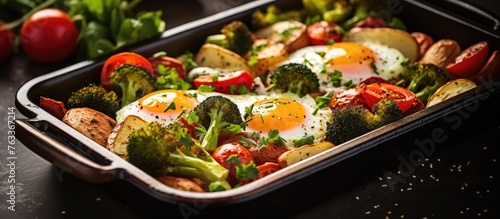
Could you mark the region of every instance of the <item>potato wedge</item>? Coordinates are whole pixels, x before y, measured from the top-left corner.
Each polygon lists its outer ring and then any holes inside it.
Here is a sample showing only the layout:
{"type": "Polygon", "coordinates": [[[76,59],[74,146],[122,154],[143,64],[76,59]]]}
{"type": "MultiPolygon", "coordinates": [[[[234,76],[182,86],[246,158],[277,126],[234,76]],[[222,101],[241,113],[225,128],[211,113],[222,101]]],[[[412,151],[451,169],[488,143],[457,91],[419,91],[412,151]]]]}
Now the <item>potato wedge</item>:
{"type": "Polygon", "coordinates": [[[330,142],[325,141],[317,143],[311,145],[307,145],[297,148],[292,149],[282,154],[278,159],[278,163],[279,163],[281,167],[286,167],[306,159],[312,156],[334,147],[334,146],[335,145],[330,142]]]}
{"type": "Polygon", "coordinates": [[[436,104],[467,91],[476,87],[476,83],[472,81],[467,79],[466,79],[461,78],[450,81],[439,88],[429,99],[426,105],[426,107],[428,107],[436,104]]]}
{"type": "Polygon", "coordinates": [[[133,115],[128,115],[124,120],[114,127],[109,136],[107,140],[106,148],[123,158],[126,159],[127,153],[127,147],[129,135],[135,130],[142,128],[147,126],[147,122],[138,117],[133,115]]]}
{"type": "Polygon", "coordinates": [[[107,138],[113,129],[116,125],[116,121],[102,112],[93,109],[91,108],[84,107],[80,108],[72,108],[67,111],[62,120],[62,121],[96,142],[101,145],[105,147],[106,146],[107,138]]]}
{"type": "Polygon", "coordinates": [[[389,28],[372,28],[354,27],[344,36],[343,41],[354,42],[374,42],[386,45],[399,51],[412,62],[416,61],[419,57],[419,53],[420,47],[416,40],[412,37],[410,33],[399,29],[389,28]]]}
{"type": "Polygon", "coordinates": [[[264,39],[258,39],[253,43],[252,49],[255,54],[250,54],[245,58],[250,59],[255,56],[257,62],[251,68],[253,73],[257,76],[261,76],[266,75],[267,71],[274,66],[277,65],[288,58],[288,54],[286,46],[282,43],[276,42],[270,40],[264,39]]]}
{"type": "Polygon", "coordinates": [[[259,38],[264,38],[269,39],[273,41],[282,43],[286,46],[289,53],[309,45],[306,29],[308,28],[304,23],[297,21],[284,21],[278,22],[272,25],[259,30],[254,33],[259,38]]]}
{"type": "Polygon", "coordinates": [[[419,63],[429,63],[434,64],[442,68],[444,68],[460,54],[461,50],[459,44],[455,40],[447,39],[442,39],[432,44],[419,61],[419,63]]]}
{"type": "Polygon", "coordinates": [[[220,68],[225,69],[231,71],[246,70],[251,72],[251,68],[247,65],[247,61],[241,56],[229,50],[217,45],[213,44],[205,43],[194,57],[194,61],[201,67],[220,68]]]}

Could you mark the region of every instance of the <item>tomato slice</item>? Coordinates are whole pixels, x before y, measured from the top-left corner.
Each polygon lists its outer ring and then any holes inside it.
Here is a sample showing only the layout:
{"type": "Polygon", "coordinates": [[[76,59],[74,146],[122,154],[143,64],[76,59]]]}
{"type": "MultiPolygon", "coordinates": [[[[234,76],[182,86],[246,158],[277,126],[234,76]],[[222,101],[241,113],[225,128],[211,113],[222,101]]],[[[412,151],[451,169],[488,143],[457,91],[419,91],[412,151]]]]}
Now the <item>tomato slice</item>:
{"type": "Polygon", "coordinates": [[[340,26],[338,24],[331,22],[324,21],[320,21],[312,24],[308,26],[307,30],[307,34],[309,42],[312,45],[325,45],[330,44],[334,42],[339,42],[342,40],[343,36],[342,30],[340,26]]]}
{"type": "Polygon", "coordinates": [[[152,65],[149,60],[139,54],[132,52],[123,52],[114,55],[108,58],[105,62],[102,68],[100,78],[101,84],[104,88],[109,89],[111,88],[110,76],[113,71],[117,68],[124,64],[129,64],[144,68],[147,71],[153,76],[153,69],[152,65]]]}
{"type": "Polygon", "coordinates": [[[407,89],[399,86],[388,83],[373,83],[364,86],[362,92],[363,97],[365,100],[367,105],[371,108],[382,99],[388,98],[392,99],[396,101],[398,106],[403,113],[410,108],[417,97],[414,93],[407,89]]]}
{"type": "Polygon", "coordinates": [[[488,57],[488,53],[489,47],[487,41],[481,41],[463,50],[454,60],[454,61],[446,66],[446,70],[450,73],[458,77],[467,77],[477,73],[486,61],[488,57]]]}
{"type": "Polygon", "coordinates": [[[183,63],[179,60],[175,58],[167,56],[159,56],[157,57],[151,57],[148,59],[151,64],[153,68],[153,75],[154,77],[158,77],[162,74],[159,73],[158,66],[162,65],[166,69],[168,69],[175,68],[180,78],[184,79],[185,77],[186,79],[187,72],[186,68],[183,63]]]}
{"type": "Polygon", "coordinates": [[[259,171],[257,176],[256,179],[259,179],[264,177],[281,169],[281,167],[279,164],[272,162],[267,162],[258,166],[257,167],[258,171],[259,171]]]}
{"type": "Polygon", "coordinates": [[[365,108],[366,103],[362,94],[358,89],[354,88],[346,88],[335,93],[331,100],[329,104],[329,108],[339,108],[343,107],[347,105],[360,105],[365,107],[365,108]]]}
{"type": "Polygon", "coordinates": [[[40,99],[40,107],[48,112],[57,118],[62,120],[65,115],[67,111],[66,107],[65,107],[63,102],[41,96],[40,99]]]}
{"type": "Polygon", "coordinates": [[[193,82],[196,88],[200,87],[202,85],[208,85],[214,87],[214,91],[227,94],[239,94],[238,89],[234,89],[243,84],[248,90],[252,90],[253,80],[253,76],[249,72],[245,70],[240,71],[233,72],[227,73],[222,73],[217,76],[207,75],[200,76],[194,79],[193,82]]]}

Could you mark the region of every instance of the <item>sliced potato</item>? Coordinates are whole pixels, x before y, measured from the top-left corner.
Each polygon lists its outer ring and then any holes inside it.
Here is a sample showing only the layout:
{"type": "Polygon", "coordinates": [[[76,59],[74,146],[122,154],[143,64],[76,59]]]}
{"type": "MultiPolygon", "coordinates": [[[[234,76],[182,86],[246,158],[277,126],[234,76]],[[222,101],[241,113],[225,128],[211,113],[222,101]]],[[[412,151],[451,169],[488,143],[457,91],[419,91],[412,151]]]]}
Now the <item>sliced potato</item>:
{"type": "Polygon", "coordinates": [[[252,72],[257,76],[262,76],[266,74],[268,70],[279,63],[280,63],[288,58],[288,54],[286,46],[282,43],[276,42],[266,39],[259,39],[254,42],[252,47],[252,51],[256,54],[249,54],[248,59],[252,59],[252,57],[256,58],[257,63],[256,61],[255,65],[251,66],[252,72]]]}
{"type": "Polygon", "coordinates": [[[470,80],[461,78],[459,79],[451,80],[439,88],[429,99],[426,106],[427,107],[434,105],[450,98],[458,95],[464,92],[474,88],[476,87],[476,83],[470,80]]]}
{"type": "Polygon", "coordinates": [[[67,111],[62,120],[62,121],[96,142],[102,146],[106,146],[107,137],[108,137],[112,130],[116,125],[116,121],[110,117],[103,113],[91,108],[84,107],[80,108],[72,108],[67,111]]]}
{"type": "Polygon", "coordinates": [[[334,147],[334,146],[335,145],[330,142],[325,141],[318,143],[316,143],[311,145],[307,145],[297,148],[295,148],[283,153],[278,159],[278,163],[279,163],[281,167],[286,167],[306,159],[312,156],[317,154],[334,147]]]}
{"type": "Polygon", "coordinates": [[[113,129],[107,139],[106,148],[123,158],[126,159],[127,154],[127,150],[128,138],[132,131],[142,128],[147,126],[147,122],[138,117],[133,115],[129,115],[113,129]]]}
{"type": "Polygon", "coordinates": [[[219,68],[226,69],[231,71],[246,70],[250,72],[252,71],[247,64],[247,61],[241,56],[229,50],[217,45],[213,44],[205,43],[194,57],[194,61],[201,67],[219,68]]]}
{"type": "Polygon", "coordinates": [[[389,28],[372,28],[354,27],[344,36],[343,41],[354,42],[374,42],[386,45],[399,51],[412,62],[418,60],[420,47],[416,40],[412,37],[410,33],[399,29],[389,28]]]}
{"type": "Polygon", "coordinates": [[[303,22],[288,20],[290,21],[284,21],[278,22],[272,25],[259,30],[254,33],[259,38],[264,38],[269,39],[273,41],[282,43],[286,46],[289,53],[298,49],[309,45],[307,34],[307,27],[303,22]]]}

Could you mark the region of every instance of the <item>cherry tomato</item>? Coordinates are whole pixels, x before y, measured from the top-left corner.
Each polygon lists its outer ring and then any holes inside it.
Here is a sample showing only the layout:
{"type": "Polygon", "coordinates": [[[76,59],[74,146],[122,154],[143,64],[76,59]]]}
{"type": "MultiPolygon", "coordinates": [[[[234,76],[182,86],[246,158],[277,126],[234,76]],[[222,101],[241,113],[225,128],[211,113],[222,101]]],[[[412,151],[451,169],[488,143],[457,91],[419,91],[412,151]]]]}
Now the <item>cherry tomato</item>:
{"type": "Polygon", "coordinates": [[[14,35],[11,29],[6,28],[2,28],[0,24],[0,49],[1,47],[0,51],[0,61],[6,60],[8,58],[13,54],[14,50],[14,35]]]}
{"type": "Polygon", "coordinates": [[[253,77],[248,71],[242,70],[238,71],[229,73],[223,73],[216,77],[209,75],[205,75],[197,77],[193,81],[194,85],[198,88],[202,85],[209,85],[214,87],[214,91],[227,94],[239,94],[237,89],[230,88],[233,84],[234,86],[232,87],[237,88],[237,86],[244,85],[248,90],[252,90],[253,81],[253,77]]]}
{"type": "Polygon", "coordinates": [[[388,27],[388,25],[384,20],[380,18],[369,17],[357,22],[354,26],[354,27],[358,27],[375,28],[384,27],[388,27]]]}
{"type": "Polygon", "coordinates": [[[468,78],[478,84],[482,84],[490,81],[500,77],[500,50],[494,50],[484,65],[478,72],[478,74],[474,74],[473,76],[468,78]]]}
{"type": "Polygon", "coordinates": [[[323,45],[330,44],[333,42],[338,42],[342,40],[343,36],[342,30],[340,26],[338,24],[330,22],[324,21],[320,21],[312,24],[308,26],[307,30],[307,34],[309,41],[310,45],[323,45]]]}
{"type": "Polygon", "coordinates": [[[234,140],[233,142],[220,145],[212,154],[212,157],[220,164],[229,170],[228,181],[231,185],[235,185],[240,181],[236,177],[236,167],[234,163],[228,162],[228,158],[232,155],[236,155],[238,157],[240,164],[248,164],[254,160],[250,152],[240,143],[234,140]]]}
{"type": "Polygon", "coordinates": [[[110,77],[111,73],[117,68],[124,64],[129,64],[144,68],[147,71],[153,76],[153,69],[152,65],[149,60],[139,54],[131,52],[123,52],[114,55],[108,58],[105,62],[101,71],[100,80],[103,87],[109,90],[111,86],[110,77]]]}
{"type": "Polygon", "coordinates": [[[20,32],[21,43],[22,47],[29,57],[34,60],[41,63],[49,64],[58,62],[68,58],[75,50],[78,42],[79,30],[68,15],[64,11],[53,8],[47,8],[36,12],[25,21],[20,32]]]}
{"type": "Polygon", "coordinates": [[[417,98],[415,94],[409,90],[405,88],[395,85],[388,83],[373,83],[363,86],[361,92],[368,106],[371,108],[382,99],[388,98],[392,99],[396,101],[398,106],[403,113],[410,108],[417,98]]]}
{"type": "Polygon", "coordinates": [[[177,72],[179,75],[179,77],[183,79],[186,78],[187,72],[186,68],[183,63],[179,60],[175,58],[167,56],[160,56],[156,57],[152,57],[148,58],[148,59],[152,66],[153,70],[153,77],[157,77],[161,75],[157,67],[161,65],[167,69],[175,68],[177,72]]]}
{"type": "Polygon", "coordinates": [[[263,178],[264,177],[281,169],[281,167],[279,164],[272,162],[267,162],[258,166],[257,167],[257,168],[259,172],[256,178],[257,179],[263,178]]]}
{"type": "Polygon", "coordinates": [[[479,69],[483,66],[486,61],[488,57],[488,51],[489,47],[487,41],[481,41],[469,47],[464,50],[455,58],[453,62],[452,62],[446,66],[446,70],[450,73],[456,76],[461,77],[467,77],[477,73],[479,69]]]}

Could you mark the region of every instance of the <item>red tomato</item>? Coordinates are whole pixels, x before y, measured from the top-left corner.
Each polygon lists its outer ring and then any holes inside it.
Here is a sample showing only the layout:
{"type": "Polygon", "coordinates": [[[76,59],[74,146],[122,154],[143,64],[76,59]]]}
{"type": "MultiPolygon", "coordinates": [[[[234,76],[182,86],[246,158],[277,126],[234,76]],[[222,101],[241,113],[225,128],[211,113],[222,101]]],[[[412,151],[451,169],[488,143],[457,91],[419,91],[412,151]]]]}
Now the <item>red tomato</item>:
{"type": "Polygon", "coordinates": [[[343,34],[341,28],[338,24],[325,21],[320,21],[312,24],[308,26],[307,30],[307,34],[309,41],[310,45],[323,45],[330,44],[333,42],[338,42],[342,40],[343,36],[343,34]]]}
{"type": "Polygon", "coordinates": [[[64,11],[53,8],[47,8],[36,12],[25,21],[20,32],[21,44],[24,50],[30,58],[38,62],[47,64],[59,62],[67,58],[75,51],[78,42],[79,30],[68,15],[64,11]]]}
{"type": "Polygon", "coordinates": [[[281,169],[281,167],[279,164],[272,162],[267,162],[258,166],[257,167],[257,168],[259,172],[256,178],[257,179],[263,178],[264,177],[281,169]]]}
{"type": "Polygon", "coordinates": [[[0,51],[0,61],[5,60],[11,56],[13,54],[14,50],[14,35],[11,29],[6,28],[2,28],[0,25],[0,49],[1,47],[0,51]]]}
{"type": "Polygon", "coordinates": [[[239,181],[236,177],[236,168],[234,163],[228,162],[228,158],[232,155],[236,155],[238,157],[240,164],[248,164],[254,160],[251,154],[241,143],[234,141],[235,142],[222,144],[212,153],[212,157],[220,164],[229,170],[228,181],[231,185],[236,185],[239,181]]]}
{"type": "Polygon", "coordinates": [[[167,69],[175,68],[180,78],[184,79],[186,77],[187,73],[186,67],[184,65],[181,61],[175,58],[167,56],[160,56],[156,57],[151,57],[148,59],[152,66],[153,70],[153,76],[156,77],[160,76],[160,74],[158,71],[158,66],[161,65],[165,67],[167,69]]]}
{"type": "Polygon", "coordinates": [[[382,99],[389,98],[395,100],[397,104],[403,113],[410,108],[417,98],[415,94],[409,90],[405,88],[395,85],[388,83],[374,83],[366,85],[362,88],[362,95],[365,100],[367,105],[371,108],[382,99]]]}
{"type": "Polygon", "coordinates": [[[109,89],[111,88],[110,77],[111,73],[117,68],[124,64],[129,64],[144,68],[148,72],[153,75],[153,69],[152,65],[149,60],[139,54],[131,52],[123,52],[114,55],[108,58],[104,64],[101,73],[100,78],[101,84],[104,88],[109,89]]]}
{"type": "Polygon", "coordinates": [[[252,90],[253,81],[253,77],[248,71],[242,70],[240,71],[220,74],[214,81],[214,77],[210,75],[205,75],[197,77],[193,80],[194,84],[197,88],[203,85],[209,85],[214,87],[214,91],[227,94],[238,94],[237,90],[232,90],[230,85],[237,85],[235,86],[244,85],[248,90],[252,90]]]}
{"type": "Polygon", "coordinates": [[[465,77],[470,76],[478,72],[479,69],[483,66],[486,61],[488,57],[488,51],[489,47],[487,41],[481,41],[467,48],[460,53],[454,60],[454,61],[446,66],[446,70],[450,73],[456,76],[461,77],[465,77]]]}
{"type": "Polygon", "coordinates": [[[355,24],[354,27],[372,28],[387,27],[389,26],[387,24],[383,19],[379,18],[369,17],[362,20],[360,21],[355,24]]]}
{"type": "Polygon", "coordinates": [[[346,88],[335,93],[331,100],[329,104],[329,108],[340,108],[345,106],[346,105],[360,105],[366,107],[364,108],[368,108],[370,107],[366,106],[366,102],[363,97],[362,93],[358,89],[354,88],[346,88]]]}

